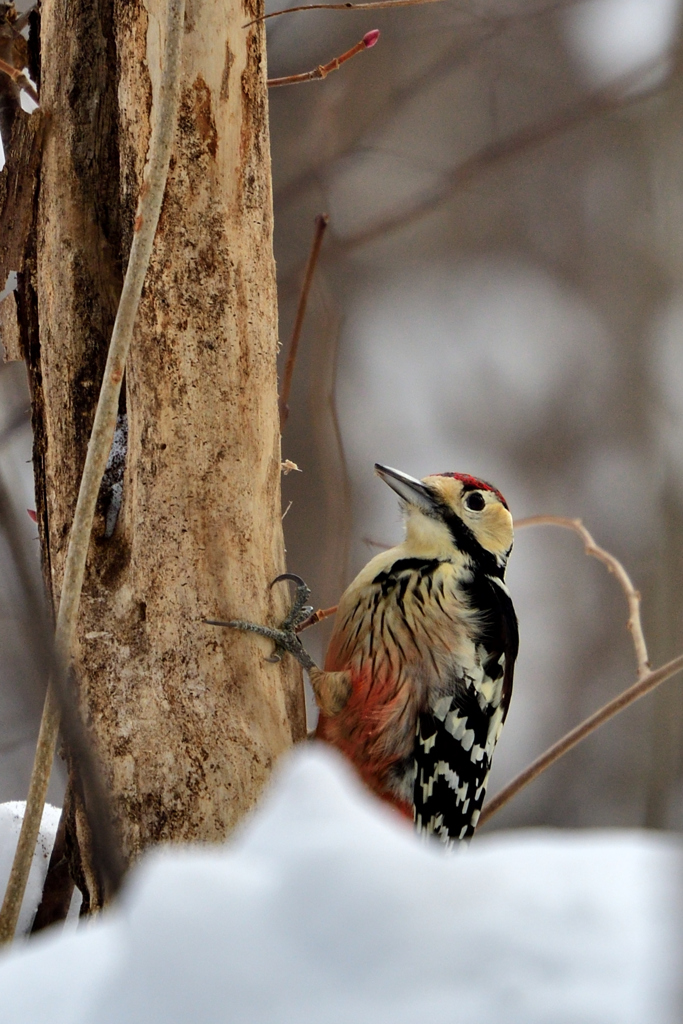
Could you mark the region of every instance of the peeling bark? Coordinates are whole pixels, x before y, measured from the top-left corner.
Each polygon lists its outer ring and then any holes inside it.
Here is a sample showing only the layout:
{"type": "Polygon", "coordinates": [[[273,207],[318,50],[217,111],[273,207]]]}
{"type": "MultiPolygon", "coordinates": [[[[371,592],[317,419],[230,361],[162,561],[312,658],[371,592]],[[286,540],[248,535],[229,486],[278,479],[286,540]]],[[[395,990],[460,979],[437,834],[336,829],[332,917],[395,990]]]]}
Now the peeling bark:
{"type": "Polygon", "coordinates": [[[21,339],[17,314],[17,306],[14,292],[10,292],[0,304],[0,341],[3,351],[3,358],[5,362],[16,361],[21,361],[25,358],[21,345],[21,339]]]}
{"type": "Polygon", "coordinates": [[[30,116],[19,110],[13,119],[11,142],[8,148],[6,164],[0,173],[0,291],[4,285],[10,271],[22,270],[25,249],[33,218],[34,202],[44,131],[44,120],[39,110],[30,116]]]}
{"type": "MultiPolygon", "coordinates": [[[[276,381],[277,322],[263,28],[242,28],[254,12],[234,2],[190,1],[186,15],[180,112],[171,171],[127,369],[125,404],[127,431],[122,503],[113,526],[104,497],[93,534],[75,656],[84,710],[93,730],[118,814],[127,857],[160,840],[221,840],[257,798],[277,756],[306,731],[300,673],[290,660],[269,665],[264,642],[204,625],[202,618],[238,615],[271,622],[284,617],[286,595],[267,586],[285,566],[280,515],[280,460],[276,381]]],[[[42,404],[36,436],[43,438],[37,490],[46,497],[43,552],[57,600],[77,489],[134,223],[158,85],[162,0],[143,3],[108,0],[50,0],[42,6],[42,102],[55,127],[45,138],[39,200],[37,263],[39,351],[32,376],[40,381],[42,404]]]]}

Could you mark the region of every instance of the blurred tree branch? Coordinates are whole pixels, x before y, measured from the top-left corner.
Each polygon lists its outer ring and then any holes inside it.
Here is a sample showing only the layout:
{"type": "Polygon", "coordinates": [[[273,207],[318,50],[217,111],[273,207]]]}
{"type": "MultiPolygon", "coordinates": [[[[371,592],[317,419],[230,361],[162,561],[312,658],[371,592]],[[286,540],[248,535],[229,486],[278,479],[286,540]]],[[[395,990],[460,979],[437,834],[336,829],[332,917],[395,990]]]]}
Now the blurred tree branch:
{"type": "Polygon", "coordinates": [[[661,94],[669,86],[669,76],[664,74],[665,62],[659,58],[607,86],[594,91],[550,118],[487,145],[455,168],[411,207],[399,209],[361,231],[335,240],[333,244],[336,250],[344,252],[360,247],[416,222],[451,198],[454,193],[469,184],[485,172],[532,149],[540,146],[594,119],[632,107],[661,94]],[[654,85],[647,85],[654,75],[657,79],[654,85]]]}
{"type": "MultiPolygon", "coordinates": [[[[407,101],[413,100],[422,89],[433,86],[463,63],[470,63],[485,45],[499,38],[514,25],[555,14],[559,10],[574,6],[583,0],[558,0],[558,2],[519,14],[499,15],[475,15],[470,8],[466,9],[475,21],[486,28],[474,41],[469,40],[464,44],[459,37],[455,45],[449,47],[415,75],[406,79],[399,79],[399,84],[393,88],[379,109],[355,124],[352,144],[337,155],[348,157],[359,150],[352,148],[359,139],[369,133],[376,135],[381,125],[394,115],[397,108],[407,101]]],[[[278,189],[275,198],[278,208],[299,200],[302,190],[317,182],[336,157],[325,156],[321,159],[316,156],[312,166],[278,189]]]]}
{"type": "Polygon", "coordinates": [[[280,428],[282,432],[287,421],[289,410],[288,404],[296,358],[310,291],[324,236],[329,220],[328,215],[323,213],[316,216],[314,236],[305,271],[301,290],[285,368],[279,402],[280,428]]]}

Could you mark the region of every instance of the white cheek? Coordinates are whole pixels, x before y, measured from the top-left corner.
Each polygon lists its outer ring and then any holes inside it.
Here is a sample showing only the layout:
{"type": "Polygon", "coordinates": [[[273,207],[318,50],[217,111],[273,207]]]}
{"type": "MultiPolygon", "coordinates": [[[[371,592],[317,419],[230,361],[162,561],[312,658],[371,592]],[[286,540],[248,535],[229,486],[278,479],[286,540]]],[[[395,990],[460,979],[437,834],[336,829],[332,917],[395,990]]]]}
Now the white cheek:
{"type": "Polygon", "coordinates": [[[482,547],[496,555],[506,554],[512,543],[513,538],[512,521],[508,514],[503,514],[503,509],[495,510],[494,515],[475,517],[471,513],[463,518],[482,547]]]}
{"type": "Polygon", "coordinates": [[[406,544],[409,549],[436,556],[447,557],[452,557],[454,549],[452,537],[448,528],[444,523],[424,515],[418,511],[411,511],[406,524],[406,544]]]}

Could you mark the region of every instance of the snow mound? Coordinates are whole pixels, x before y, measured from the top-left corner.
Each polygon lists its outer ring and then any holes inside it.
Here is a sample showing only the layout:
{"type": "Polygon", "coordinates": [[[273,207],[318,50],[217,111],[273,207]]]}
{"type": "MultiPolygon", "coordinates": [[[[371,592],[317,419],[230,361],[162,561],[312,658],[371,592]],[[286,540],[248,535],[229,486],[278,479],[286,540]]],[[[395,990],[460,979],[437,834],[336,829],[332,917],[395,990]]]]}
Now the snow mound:
{"type": "MultiPolygon", "coordinates": [[[[17,928],[18,934],[28,934],[41,898],[43,886],[59,822],[61,810],[48,804],[44,808],[38,840],[35,851],[17,928]]],[[[21,828],[25,807],[25,801],[14,801],[0,804],[0,894],[4,894],[21,828]]]]}
{"type": "Polygon", "coordinates": [[[156,850],[138,865],[118,906],[76,933],[46,935],[11,953],[0,962],[3,1024],[47,1020],[54,1024],[225,1024],[416,1024],[419,1020],[433,1024],[662,1024],[679,1020],[676,1003],[680,946],[678,886],[683,852],[677,839],[656,834],[618,831],[571,833],[539,830],[493,835],[454,853],[417,839],[405,824],[363,792],[339,757],[311,744],[287,759],[260,807],[230,844],[223,847],[156,850]]]}

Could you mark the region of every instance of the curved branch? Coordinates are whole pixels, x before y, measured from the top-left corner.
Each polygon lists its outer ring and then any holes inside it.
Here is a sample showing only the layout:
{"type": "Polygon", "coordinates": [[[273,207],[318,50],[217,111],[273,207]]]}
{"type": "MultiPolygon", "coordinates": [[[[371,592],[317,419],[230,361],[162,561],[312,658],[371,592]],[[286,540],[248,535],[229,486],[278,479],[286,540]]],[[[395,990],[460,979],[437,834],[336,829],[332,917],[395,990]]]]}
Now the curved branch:
{"type": "Polygon", "coordinates": [[[571,530],[581,536],[586,553],[602,562],[617,579],[627,599],[629,610],[628,627],[632,635],[637,663],[638,681],[566,734],[508,784],[484,806],[478,822],[478,828],[526,786],[596,729],[666,680],[683,669],[683,654],[654,672],[650,667],[640,614],[641,597],[623,566],[616,557],[598,545],[580,520],[550,515],[538,515],[515,521],[515,529],[531,526],[554,526],[571,530]]]}
{"type": "MultiPolygon", "coordinates": [[[[56,655],[62,667],[68,666],[73,642],[97,497],[114,435],[120,390],[143,285],[149,262],[164,195],[177,117],[185,0],[168,0],[160,87],[151,137],[147,172],[138,203],[133,242],[114,327],[71,529],[55,634],[56,655]]],[[[0,916],[0,942],[10,942],[14,935],[39,830],[59,729],[59,715],[53,679],[48,687],[23,823],[0,916]]]]}
{"type": "Polygon", "coordinates": [[[589,735],[606,722],[665,681],[683,670],[683,654],[658,669],[650,672],[582,722],[552,746],[506,786],[484,806],[478,822],[478,828],[482,825],[522,789],[589,735]]]}
{"type": "Polygon", "coordinates": [[[586,554],[600,560],[617,579],[627,599],[629,610],[627,626],[632,635],[637,663],[639,680],[643,678],[650,672],[650,664],[642,626],[640,609],[641,595],[634,586],[623,565],[612,555],[597,544],[580,519],[548,515],[538,515],[517,520],[514,525],[516,529],[532,526],[554,526],[571,530],[577,533],[583,541],[586,554]]]}

